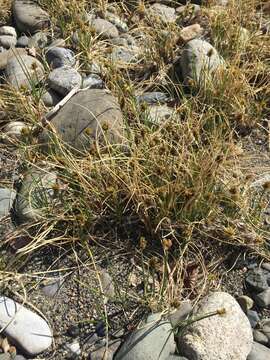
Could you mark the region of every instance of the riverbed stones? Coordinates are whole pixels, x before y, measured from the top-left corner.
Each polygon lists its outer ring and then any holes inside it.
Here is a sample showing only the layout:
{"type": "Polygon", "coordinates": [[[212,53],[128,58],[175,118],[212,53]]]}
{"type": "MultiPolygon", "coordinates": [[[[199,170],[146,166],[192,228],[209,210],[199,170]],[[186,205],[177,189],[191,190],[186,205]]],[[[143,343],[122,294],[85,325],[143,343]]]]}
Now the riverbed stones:
{"type": "Polygon", "coordinates": [[[247,360],[266,360],[270,359],[270,349],[267,347],[257,342],[254,342],[252,347],[252,351],[249,354],[247,358],[247,360]]]}
{"type": "Polygon", "coordinates": [[[30,89],[42,79],[44,75],[44,69],[42,64],[35,58],[28,55],[21,55],[18,57],[12,56],[7,62],[6,68],[5,72],[8,83],[18,89],[22,86],[30,89]]]}
{"type": "Polygon", "coordinates": [[[42,352],[51,346],[53,337],[51,329],[45,320],[22,305],[5,296],[0,296],[0,328],[4,328],[5,334],[11,339],[29,355],[34,356],[42,352]]]}
{"type": "MultiPolygon", "coordinates": [[[[118,103],[115,97],[113,97],[109,91],[101,89],[86,89],[78,92],[65,104],[51,120],[50,124],[54,131],[64,143],[81,150],[88,149],[97,141],[104,141],[105,139],[111,143],[123,143],[124,139],[124,124],[122,114],[118,103]]],[[[41,143],[50,144],[50,138],[53,134],[48,130],[44,130],[40,138],[41,143]]]]}
{"type": "Polygon", "coordinates": [[[36,2],[29,0],[14,0],[12,9],[15,22],[17,27],[21,32],[30,33],[35,33],[36,31],[44,29],[49,27],[50,21],[48,13],[41,8],[36,2]]]}
{"type": "Polygon", "coordinates": [[[227,293],[221,292],[214,292],[206,297],[198,304],[193,313],[194,317],[202,316],[206,314],[220,310],[222,314],[211,316],[195,322],[187,327],[186,331],[178,336],[178,347],[181,351],[181,355],[185,356],[190,360],[229,360],[245,360],[251,351],[253,339],[252,330],[248,320],[235,299],[227,293]]]}
{"type": "Polygon", "coordinates": [[[14,190],[6,188],[0,188],[0,219],[3,217],[8,215],[12,206],[16,196],[16,192],[14,190]]]}
{"type": "Polygon", "coordinates": [[[54,190],[53,189],[57,181],[57,175],[52,171],[40,168],[30,168],[24,176],[21,187],[16,197],[14,206],[15,214],[15,218],[16,222],[21,223],[32,221],[36,221],[41,218],[45,216],[50,210],[50,206],[52,202],[54,194],[54,190]]]}
{"type": "Polygon", "coordinates": [[[96,33],[98,35],[103,39],[110,39],[115,38],[119,36],[119,33],[117,27],[110,22],[104,19],[98,18],[94,19],[93,19],[90,24],[96,33]]]}
{"type": "Polygon", "coordinates": [[[258,294],[254,295],[254,299],[257,305],[263,308],[270,306],[270,288],[267,289],[263,291],[258,294]]]}
{"type": "Polygon", "coordinates": [[[73,51],[69,49],[62,47],[51,47],[46,53],[46,59],[51,68],[55,69],[56,68],[65,66],[69,66],[71,67],[75,65],[76,63],[75,55],[73,51]]]}
{"type": "Polygon", "coordinates": [[[249,270],[246,276],[245,281],[248,287],[252,290],[256,292],[261,292],[267,289],[268,289],[268,285],[267,278],[266,274],[264,270],[259,268],[257,268],[249,270]]]}
{"type": "Polygon", "coordinates": [[[180,62],[182,74],[185,85],[191,85],[191,83],[199,84],[206,80],[210,80],[213,73],[224,64],[223,60],[219,55],[217,51],[211,44],[204,40],[198,39],[193,39],[186,44],[183,50],[180,62]]]}
{"type": "Polygon", "coordinates": [[[154,360],[167,360],[168,356],[175,353],[175,344],[172,329],[170,322],[161,319],[161,314],[155,314],[149,317],[138,329],[134,331],[121,347],[115,356],[115,360],[125,359],[126,360],[139,360],[143,359],[154,360]]]}
{"type": "Polygon", "coordinates": [[[78,71],[75,69],[71,67],[67,66],[62,66],[64,67],[59,67],[55,69],[49,74],[48,79],[48,85],[59,94],[64,96],[68,94],[72,89],[76,88],[80,88],[82,83],[82,78],[78,71]]]}

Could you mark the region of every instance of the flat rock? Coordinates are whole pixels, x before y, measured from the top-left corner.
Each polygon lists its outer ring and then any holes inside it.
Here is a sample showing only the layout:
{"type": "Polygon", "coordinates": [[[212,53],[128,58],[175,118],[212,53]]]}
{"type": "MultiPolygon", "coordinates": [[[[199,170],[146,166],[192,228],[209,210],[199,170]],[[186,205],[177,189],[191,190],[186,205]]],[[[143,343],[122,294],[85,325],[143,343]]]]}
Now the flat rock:
{"type": "Polygon", "coordinates": [[[52,332],[46,321],[38,315],[16,302],[9,298],[2,296],[0,299],[0,326],[1,328],[5,327],[5,334],[9,337],[17,344],[29,355],[34,356],[42,352],[51,346],[52,342],[52,332]]]}
{"type": "Polygon", "coordinates": [[[224,64],[223,59],[219,55],[216,50],[211,44],[206,41],[199,39],[193,39],[186,44],[183,50],[180,62],[183,79],[185,84],[189,85],[191,80],[196,82],[194,83],[199,83],[207,79],[211,79],[211,74],[224,64]]]}
{"type": "Polygon", "coordinates": [[[27,55],[27,51],[25,49],[21,48],[14,48],[1,52],[0,53],[0,70],[5,70],[8,60],[14,57],[19,58],[23,55],[27,55]]]}
{"type": "Polygon", "coordinates": [[[251,351],[253,339],[252,330],[248,320],[246,316],[235,299],[227,293],[221,292],[216,292],[209,295],[200,301],[193,313],[194,317],[201,316],[218,310],[225,309],[225,313],[221,315],[214,315],[195,322],[188,327],[184,333],[179,335],[178,340],[179,347],[181,354],[191,360],[246,360],[247,356],[251,351]]]}
{"type": "Polygon", "coordinates": [[[35,33],[36,31],[44,29],[49,27],[50,23],[50,19],[48,13],[41,8],[36,2],[29,0],[14,0],[12,8],[13,15],[17,28],[22,32],[31,33],[35,33]]]}
{"type": "Polygon", "coordinates": [[[82,83],[82,78],[78,71],[73,68],[67,66],[63,66],[55,69],[49,74],[48,81],[49,86],[54,90],[60,94],[64,96],[68,94],[72,89],[77,88],[75,87],[80,88],[82,83]]]}
{"type": "Polygon", "coordinates": [[[270,349],[260,343],[254,342],[252,347],[252,351],[250,353],[247,358],[247,360],[269,360],[270,358],[270,349]]]}
{"type": "Polygon", "coordinates": [[[254,268],[256,269],[249,270],[246,276],[245,281],[248,287],[252,290],[256,292],[261,292],[269,288],[268,287],[267,277],[263,269],[258,268],[254,268]]]}
{"type": "Polygon", "coordinates": [[[91,25],[97,34],[98,35],[103,39],[110,39],[115,38],[119,36],[119,34],[118,30],[115,25],[108,21],[100,18],[96,18],[98,19],[94,19],[91,23],[91,25]]]}
{"type": "Polygon", "coordinates": [[[54,192],[52,187],[56,184],[57,178],[56,174],[48,170],[44,169],[43,170],[34,168],[29,170],[24,176],[21,187],[16,197],[14,208],[17,222],[22,223],[28,221],[35,221],[39,219],[46,214],[49,210],[49,206],[53,198],[54,192]]]}
{"type": "MultiPolygon", "coordinates": [[[[124,124],[122,114],[117,100],[107,90],[93,89],[86,89],[78,92],[65,104],[51,120],[50,124],[61,139],[66,143],[73,147],[81,150],[89,147],[97,140],[104,140],[104,136],[109,143],[123,143],[124,137],[124,124]]],[[[50,143],[50,137],[52,134],[47,130],[44,131],[40,138],[41,142],[50,143]]]]}
{"type": "Polygon", "coordinates": [[[263,308],[265,308],[269,306],[270,304],[270,288],[269,288],[258,294],[254,295],[254,299],[257,305],[263,308]]]}
{"type": "Polygon", "coordinates": [[[16,192],[14,190],[6,188],[0,188],[0,219],[3,217],[8,215],[13,205],[13,201],[14,201],[16,196],[16,192]]]}
{"type": "Polygon", "coordinates": [[[63,47],[57,47],[55,46],[51,48],[46,52],[46,59],[51,68],[56,68],[65,66],[69,66],[71,67],[75,65],[76,63],[75,55],[73,51],[69,49],[67,49],[63,47]]]}
{"type": "Polygon", "coordinates": [[[10,58],[7,63],[5,72],[8,83],[18,89],[22,86],[26,87],[30,89],[43,78],[44,74],[44,69],[42,64],[35,58],[28,55],[21,55],[18,58],[14,56],[10,58]]]}
{"type": "MultiPolygon", "coordinates": [[[[174,354],[175,350],[175,346],[174,337],[171,326],[170,322],[162,320],[156,320],[156,317],[150,316],[154,320],[150,322],[148,317],[146,322],[141,327],[134,331],[121,347],[115,356],[115,360],[125,359],[126,360],[140,360],[144,359],[151,360],[167,360],[169,355],[174,354]]],[[[154,314],[158,315],[158,319],[160,319],[160,314],[154,314]]]]}
{"type": "Polygon", "coordinates": [[[1,46],[6,49],[8,49],[16,46],[17,42],[17,38],[13,36],[7,35],[0,35],[0,46],[1,46]]]}

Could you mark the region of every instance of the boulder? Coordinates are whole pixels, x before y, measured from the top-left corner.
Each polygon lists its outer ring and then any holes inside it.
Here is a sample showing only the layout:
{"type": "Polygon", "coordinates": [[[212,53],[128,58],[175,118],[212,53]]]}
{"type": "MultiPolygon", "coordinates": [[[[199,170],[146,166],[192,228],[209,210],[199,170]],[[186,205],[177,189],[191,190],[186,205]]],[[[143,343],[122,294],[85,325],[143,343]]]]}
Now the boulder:
{"type": "Polygon", "coordinates": [[[35,33],[36,31],[44,29],[49,27],[50,21],[48,13],[41,8],[36,2],[29,0],[14,0],[12,9],[13,15],[17,28],[22,32],[31,33],[35,33]]]}
{"type": "MultiPolygon", "coordinates": [[[[89,149],[91,145],[97,140],[105,140],[111,143],[122,143],[124,140],[124,124],[122,114],[117,100],[111,95],[109,91],[98,89],[86,89],[78,92],[66,103],[50,121],[50,125],[62,140],[73,147],[81,150],[85,149],[89,149]]],[[[50,137],[54,134],[49,130],[45,129],[40,137],[40,141],[44,143],[50,143],[50,137]]]]}
{"type": "Polygon", "coordinates": [[[193,313],[194,318],[206,315],[220,310],[221,314],[213,315],[194,322],[178,335],[178,347],[182,355],[187,357],[190,360],[246,360],[247,357],[251,350],[253,340],[252,329],[246,316],[235,299],[229,294],[222,292],[215,292],[202,299],[195,309],[193,313]]]}
{"type": "Polygon", "coordinates": [[[51,346],[53,336],[50,328],[46,321],[38,315],[26,308],[22,305],[5,296],[0,296],[0,328],[4,328],[5,334],[26,353],[31,356],[34,356],[42,352],[51,346]]]}

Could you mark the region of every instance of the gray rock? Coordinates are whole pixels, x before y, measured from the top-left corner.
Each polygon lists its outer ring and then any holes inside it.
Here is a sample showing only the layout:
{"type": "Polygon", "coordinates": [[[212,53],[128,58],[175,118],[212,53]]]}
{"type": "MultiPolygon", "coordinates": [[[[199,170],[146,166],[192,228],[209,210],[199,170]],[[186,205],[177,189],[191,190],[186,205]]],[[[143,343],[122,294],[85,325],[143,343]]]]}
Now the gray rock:
{"type": "Polygon", "coordinates": [[[112,279],[108,272],[103,269],[99,273],[100,280],[102,288],[102,292],[105,297],[105,301],[107,302],[109,300],[113,300],[115,296],[115,292],[113,280],[112,279]]]}
{"type": "Polygon", "coordinates": [[[2,52],[0,52],[0,70],[5,70],[8,61],[15,56],[15,57],[20,58],[22,55],[26,55],[27,53],[25,49],[18,48],[16,49],[12,49],[6,50],[2,52]]]}
{"type": "Polygon", "coordinates": [[[43,78],[44,74],[44,69],[41,63],[35,58],[28,55],[21,55],[17,58],[18,57],[14,56],[9,59],[7,63],[5,72],[7,80],[11,85],[18,89],[22,86],[26,87],[30,89],[43,78]]]}
{"type": "Polygon", "coordinates": [[[266,345],[268,342],[268,337],[262,332],[258,330],[253,330],[253,337],[254,341],[255,341],[262,344],[266,345]]]}
{"type": "Polygon", "coordinates": [[[15,360],[27,360],[24,356],[20,355],[16,355],[14,359],[15,360]]]}
{"type": "Polygon", "coordinates": [[[112,49],[111,56],[112,61],[116,62],[129,63],[134,63],[138,60],[139,54],[139,48],[129,47],[123,47],[117,46],[112,49]]]}
{"type": "Polygon", "coordinates": [[[48,13],[43,10],[38,4],[33,1],[29,0],[14,0],[12,9],[15,22],[17,27],[21,32],[25,32],[34,33],[39,30],[41,30],[49,27],[50,21],[48,13]]]}
{"type": "Polygon", "coordinates": [[[255,328],[258,323],[260,320],[260,318],[257,312],[257,311],[252,310],[248,310],[247,312],[247,316],[249,320],[250,324],[252,328],[255,328]]]}
{"type": "Polygon", "coordinates": [[[52,71],[49,75],[48,79],[48,83],[51,88],[60,94],[64,96],[68,94],[74,87],[80,88],[82,83],[82,79],[80,73],[79,75],[78,71],[70,67],[66,66],[58,68],[57,68],[52,71]]]}
{"type": "Polygon", "coordinates": [[[171,23],[175,22],[176,18],[176,13],[175,9],[164,4],[156,3],[149,7],[148,12],[151,18],[152,17],[157,18],[161,21],[165,23],[171,23]]]}
{"type": "Polygon", "coordinates": [[[194,317],[201,316],[214,312],[220,309],[225,309],[225,313],[221,315],[214,315],[195,322],[188,327],[184,332],[178,336],[178,346],[182,355],[187,357],[190,360],[246,360],[247,356],[251,350],[253,340],[252,329],[246,316],[235,299],[229,294],[222,292],[216,292],[209,295],[199,302],[193,313],[194,317]]]}
{"type": "Polygon", "coordinates": [[[108,21],[100,18],[96,18],[98,19],[94,19],[91,23],[91,25],[97,34],[98,35],[103,39],[110,39],[115,38],[119,36],[119,33],[115,25],[114,25],[108,21]]]}
{"type": "Polygon", "coordinates": [[[44,105],[48,107],[52,107],[56,105],[57,103],[61,101],[61,96],[59,96],[56,92],[51,89],[48,89],[42,94],[41,99],[43,101],[44,105]]]}
{"type": "MultiPolygon", "coordinates": [[[[175,351],[174,335],[173,334],[171,324],[167,321],[161,320],[150,322],[148,321],[130,335],[130,336],[124,343],[119,350],[115,356],[115,360],[125,359],[126,360],[140,360],[144,359],[151,360],[166,360],[171,353],[172,355],[175,351]]],[[[158,316],[160,319],[160,314],[158,316]]]]}
{"type": "Polygon", "coordinates": [[[97,89],[101,89],[105,87],[105,85],[103,81],[100,77],[99,75],[95,74],[90,74],[90,75],[84,78],[83,81],[82,88],[97,89]]]}
{"type": "Polygon", "coordinates": [[[254,305],[254,301],[249,297],[244,295],[237,297],[237,301],[241,307],[244,312],[247,313],[247,311],[251,309],[254,305]]]}
{"type": "Polygon", "coordinates": [[[259,307],[265,308],[269,306],[270,304],[270,288],[269,288],[258,294],[254,295],[254,300],[259,307]]]}
{"type": "Polygon", "coordinates": [[[35,221],[39,219],[47,213],[50,209],[50,205],[52,201],[54,194],[53,188],[56,183],[57,179],[56,174],[48,170],[44,169],[43,170],[34,168],[36,169],[29,169],[25,175],[20,189],[16,197],[14,208],[17,221],[21,223],[28,221],[35,221]]]}
{"type": "Polygon", "coordinates": [[[267,289],[268,288],[267,277],[265,273],[262,269],[258,268],[256,268],[249,271],[248,272],[246,276],[245,281],[248,287],[252,290],[257,292],[261,292],[267,289]]]}
{"type": "Polygon", "coordinates": [[[89,360],[99,360],[104,359],[109,360],[113,360],[114,356],[114,355],[118,349],[121,343],[121,340],[117,340],[110,344],[109,344],[108,348],[106,351],[106,346],[101,346],[103,347],[98,348],[90,353],[89,360]]]}
{"type": "Polygon", "coordinates": [[[41,286],[41,291],[47,296],[51,298],[52,298],[57,294],[60,289],[60,288],[63,283],[63,278],[59,277],[59,278],[48,280],[44,285],[44,282],[41,286]]]}
{"type": "Polygon", "coordinates": [[[47,35],[43,32],[37,32],[29,38],[28,47],[33,48],[31,47],[43,49],[47,46],[48,40],[47,35]]]}
{"type": "Polygon", "coordinates": [[[17,42],[17,46],[19,47],[23,47],[22,48],[28,47],[29,41],[29,37],[25,35],[22,35],[22,36],[18,38],[17,42]]]}
{"type": "Polygon", "coordinates": [[[190,301],[188,299],[187,301],[183,301],[178,309],[174,312],[170,314],[168,318],[173,327],[174,327],[180,323],[181,321],[186,320],[189,314],[191,313],[192,309],[192,305],[190,301]]]}
{"type": "Polygon", "coordinates": [[[181,69],[185,85],[189,85],[191,81],[195,81],[198,85],[206,80],[210,80],[213,73],[215,71],[224,64],[223,60],[219,55],[214,47],[206,41],[199,39],[193,39],[186,44],[183,51],[180,61],[181,69]]]}
{"type": "Polygon", "coordinates": [[[248,354],[247,360],[269,360],[270,358],[270,349],[263,345],[256,342],[254,342],[253,345],[252,350],[249,355],[248,354]]]}
{"type": "Polygon", "coordinates": [[[65,66],[69,66],[71,67],[75,65],[76,63],[75,55],[73,51],[72,50],[61,47],[51,47],[46,53],[46,59],[48,63],[52,68],[56,68],[65,66]]]}
{"type": "Polygon", "coordinates": [[[157,92],[147,92],[141,95],[136,96],[136,100],[138,104],[145,103],[151,105],[156,104],[160,104],[168,102],[172,100],[170,96],[162,92],[155,91],[157,92]]]}
{"type": "Polygon", "coordinates": [[[42,352],[51,346],[52,342],[52,333],[46,321],[39,316],[18,303],[9,298],[2,296],[0,299],[0,326],[1,328],[5,327],[5,331],[6,335],[20,346],[24,352],[32,356],[34,356],[42,352]]]}
{"type": "Polygon", "coordinates": [[[14,142],[17,142],[23,138],[23,131],[28,129],[28,125],[21,121],[13,121],[8,123],[4,126],[3,131],[2,139],[4,143],[9,144],[14,144],[14,142]]]}
{"type": "Polygon", "coordinates": [[[17,36],[16,29],[14,27],[10,26],[1,26],[0,29],[0,35],[6,35],[11,36],[15,38],[17,38],[17,36]]]}
{"type": "Polygon", "coordinates": [[[125,21],[122,20],[116,15],[115,14],[108,11],[106,11],[105,16],[107,20],[111,23],[116,26],[116,28],[120,31],[118,32],[124,33],[128,31],[128,27],[125,21]]]}
{"type": "Polygon", "coordinates": [[[50,44],[48,47],[48,50],[51,49],[55,47],[64,47],[66,46],[66,42],[65,40],[61,38],[56,38],[58,39],[54,39],[50,44]]]}
{"type": "Polygon", "coordinates": [[[6,49],[8,49],[16,46],[17,42],[17,38],[12,36],[6,35],[0,35],[0,46],[1,46],[6,49]]]}
{"type": "Polygon", "coordinates": [[[169,107],[165,104],[166,105],[152,105],[147,108],[145,112],[146,120],[151,123],[154,124],[161,124],[165,121],[172,117],[174,113],[174,109],[169,107]]]}
{"type": "MultiPolygon", "coordinates": [[[[107,90],[91,89],[87,89],[79,92],[72,97],[58,112],[51,120],[50,124],[61,139],[66,143],[78,149],[89,148],[94,141],[103,141],[105,136],[107,142],[116,143],[123,143],[124,139],[124,124],[121,111],[117,101],[107,90]]],[[[50,143],[50,136],[52,135],[49,130],[45,130],[41,137],[41,142],[50,143]]]]}
{"type": "Polygon", "coordinates": [[[13,202],[16,196],[16,192],[14,190],[5,188],[0,188],[0,219],[3,217],[8,215],[13,205],[13,202]]]}

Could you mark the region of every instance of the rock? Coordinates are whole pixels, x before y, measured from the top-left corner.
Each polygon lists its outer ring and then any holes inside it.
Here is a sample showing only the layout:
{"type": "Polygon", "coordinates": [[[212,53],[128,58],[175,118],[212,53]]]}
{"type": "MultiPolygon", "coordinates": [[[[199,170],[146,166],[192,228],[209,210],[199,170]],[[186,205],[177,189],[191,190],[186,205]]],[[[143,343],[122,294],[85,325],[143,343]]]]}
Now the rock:
{"type": "Polygon", "coordinates": [[[270,343],[270,319],[266,319],[262,320],[262,321],[260,325],[261,325],[261,329],[262,333],[268,338],[269,345],[270,343]]]}
{"type": "Polygon", "coordinates": [[[29,41],[29,37],[25,35],[24,35],[20,37],[19,37],[17,41],[17,47],[21,47],[23,48],[28,47],[29,41]]]}
{"type": "Polygon", "coordinates": [[[48,170],[44,169],[44,165],[42,171],[41,168],[37,169],[36,168],[30,169],[28,171],[25,175],[20,189],[17,195],[14,208],[15,210],[16,220],[20,223],[28,221],[35,221],[39,219],[50,210],[49,207],[52,201],[54,194],[53,188],[56,184],[57,178],[56,174],[48,170]]]}
{"type": "Polygon", "coordinates": [[[37,32],[29,38],[28,47],[33,48],[31,47],[43,49],[46,47],[48,40],[47,35],[43,32],[37,32]]]}
{"type": "Polygon", "coordinates": [[[195,83],[199,83],[207,79],[211,79],[212,73],[222,66],[224,63],[223,59],[219,56],[215,48],[210,44],[206,41],[199,39],[195,39],[188,42],[185,46],[180,60],[181,70],[185,85],[190,84],[190,81],[195,81],[195,83]]]}
{"type": "Polygon", "coordinates": [[[6,68],[8,60],[14,57],[20,58],[22,55],[26,55],[27,53],[25,49],[18,48],[16,49],[10,49],[3,52],[0,52],[0,70],[4,70],[6,68]]]}
{"type": "Polygon", "coordinates": [[[110,39],[115,38],[119,36],[119,33],[115,25],[114,25],[108,21],[100,18],[96,18],[98,19],[94,19],[91,23],[91,25],[97,34],[98,35],[103,39],[110,39]]]}
{"type": "MultiPolygon", "coordinates": [[[[87,89],[79,92],[72,97],[58,112],[49,123],[62,140],[66,143],[78,149],[89,148],[95,140],[101,140],[105,138],[112,143],[122,143],[124,139],[124,124],[121,111],[117,101],[107,90],[91,89],[87,89]]],[[[45,129],[40,141],[49,142],[51,132],[45,129]]]]}
{"type": "Polygon", "coordinates": [[[8,49],[16,46],[17,42],[17,38],[12,36],[6,35],[0,35],[0,46],[1,46],[6,49],[8,49]]]}
{"type": "Polygon", "coordinates": [[[59,48],[60,47],[65,47],[66,45],[66,41],[64,39],[60,38],[53,40],[48,47],[48,50],[53,49],[55,47],[59,48]]]}
{"type": "Polygon", "coordinates": [[[89,358],[91,360],[99,360],[104,359],[109,360],[113,360],[114,356],[114,355],[118,349],[121,343],[121,340],[115,340],[113,343],[109,344],[107,351],[106,350],[106,346],[101,347],[96,350],[91,352],[89,358]]]}
{"type": "Polygon", "coordinates": [[[41,290],[43,293],[44,294],[49,297],[52,298],[57,294],[60,288],[63,283],[63,278],[59,277],[54,279],[53,279],[43,282],[41,286],[41,290]]]}
{"type": "Polygon", "coordinates": [[[246,276],[245,281],[248,287],[252,290],[256,292],[261,292],[267,289],[268,288],[267,277],[262,269],[258,268],[256,268],[249,271],[248,272],[246,276]]]}
{"type": "Polygon", "coordinates": [[[7,63],[5,72],[8,83],[9,83],[17,89],[20,89],[21,86],[26,87],[30,89],[37,83],[41,80],[44,75],[44,69],[41,63],[35,58],[28,55],[22,55],[18,58],[14,56],[10,58],[7,63]]]}
{"type": "Polygon", "coordinates": [[[258,342],[265,345],[268,343],[268,339],[266,335],[262,332],[258,330],[253,330],[253,337],[254,341],[258,342]]]}
{"type": "Polygon", "coordinates": [[[246,314],[248,310],[252,309],[253,305],[254,307],[254,302],[250,297],[243,295],[239,297],[238,296],[237,300],[242,309],[246,314]]]}
{"type": "MultiPolygon", "coordinates": [[[[115,360],[125,359],[126,360],[140,360],[144,359],[151,360],[166,360],[171,353],[172,355],[175,351],[174,335],[173,334],[171,325],[168,321],[160,320],[149,322],[149,318],[146,323],[142,325],[142,327],[135,330],[123,344],[120,349],[115,356],[115,360]]],[[[160,318],[161,314],[155,314],[160,318]]]]}
{"type": "Polygon", "coordinates": [[[269,271],[270,273],[270,263],[269,262],[265,262],[262,264],[262,268],[265,270],[269,271]]]}
{"type": "Polygon", "coordinates": [[[186,42],[190,41],[201,36],[203,32],[203,30],[199,24],[194,24],[183,28],[180,32],[179,37],[181,41],[186,42]]]}
{"type": "Polygon", "coordinates": [[[10,36],[16,38],[17,38],[17,36],[16,29],[14,27],[10,26],[1,26],[0,29],[0,35],[5,35],[10,36]]]}
{"type": "Polygon", "coordinates": [[[269,360],[270,356],[270,349],[263,345],[256,342],[254,342],[253,345],[252,350],[249,355],[248,354],[247,360],[269,360]]]}
{"type": "Polygon", "coordinates": [[[150,123],[158,125],[172,117],[174,113],[174,109],[171,108],[166,105],[152,105],[148,107],[145,112],[146,122],[150,122],[150,123]]]}
{"type": "Polygon", "coordinates": [[[116,26],[116,27],[119,31],[120,32],[124,33],[128,31],[128,27],[125,21],[122,20],[116,15],[115,14],[108,11],[106,11],[105,16],[107,20],[111,23],[116,26]]]}
{"type": "Polygon", "coordinates": [[[12,359],[9,353],[1,353],[0,356],[0,360],[12,360],[12,359]]]}
{"type": "Polygon", "coordinates": [[[258,323],[260,320],[260,318],[257,312],[258,311],[248,310],[247,312],[247,316],[249,320],[250,324],[252,328],[255,328],[258,323]]]}
{"type": "Polygon", "coordinates": [[[145,103],[151,105],[156,104],[160,104],[168,102],[172,100],[170,96],[162,92],[147,92],[143,94],[136,96],[136,100],[138,104],[145,103]]]}
{"type": "Polygon", "coordinates": [[[6,124],[3,129],[3,142],[7,144],[14,144],[14,142],[17,142],[23,138],[23,131],[28,129],[28,127],[24,122],[18,121],[13,121],[6,124]]]}
{"type": "Polygon", "coordinates": [[[78,71],[72,68],[67,66],[62,66],[64,67],[57,68],[52,71],[49,75],[48,79],[48,83],[51,88],[60,94],[64,96],[68,94],[72,89],[81,87],[82,81],[81,75],[78,72],[78,71]]]}
{"type": "Polygon", "coordinates": [[[186,319],[191,312],[192,310],[192,305],[190,301],[188,299],[187,301],[183,301],[178,309],[174,312],[169,315],[168,318],[172,326],[173,327],[174,327],[182,321],[186,319]]]}
{"type": "Polygon", "coordinates": [[[46,59],[49,65],[54,69],[60,67],[67,66],[73,67],[76,63],[75,55],[73,51],[62,47],[51,47],[46,53],[46,59]]]}
{"type": "Polygon", "coordinates": [[[108,272],[103,269],[99,273],[100,280],[102,287],[102,292],[105,298],[105,299],[106,304],[108,300],[113,300],[115,296],[115,292],[113,280],[112,279],[108,272]]]}
{"type": "Polygon", "coordinates": [[[49,27],[50,21],[48,13],[43,10],[38,4],[33,1],[29,0],[14,0],[12,9],[15,22],[18,29],[22,32],[31,33],[35,33],[36,31],[44,29],[49,27]]]}
{"type": "Polygon", "coordinates": [[[72,357],[76,357],[80,355],[81,353],[80,345],[78,341],[73,341],[75,342],[65,344],[66,349],[69,351],[69,355],[72,357]]]}
{"type": "Polygon", "coordinates": [[[51,346],[52,342],[52,333],[46,321],[38,315],[24,307],[24,306],[7,297],[2,296],[0,299],[0,326],[1,328],[5,327],[5,332],[8,338],[12,339],[17,344],[29,355],[34,356],[42,352],[51,346]]]}
{"type": "Polygon", "coordinates": [[[158,3],[154,3],[156,4],[151,5],[148,10],[150,17],[155,17],[159,19],[161,21],[165,23],[171,23],[175,22],[176,18],[176,14],[175,9],[166,5],[158,3]]]}
{"type": "Polygon", "coordinates": [[[82,88],[96,89],[100,89],[104,88],[105,85],[103,81],[100,77],[99,75],[95,74],[90,74],[90,75],[84,78],[83,81],[82,88]]]}
{"type": "Polygon", "coordinates": [[[14,201],[16,196],[16,192],[13,190],[5,188],[0,188],[0,219],[8,215],[13,205],[13,201],[14,201]]]}
{"type": "Polygon", "coordinates": [[[111,54],[111,58],[113,62],[132,63],[136,62],[138,59],[139,54],[139,50],[138,48],[130,47],[123,47],[118,46],[113,48],[111,54]]]}
{"type": "Polygon", "coordinates": [[[262,292],[254,295],[254,300],[259,307],[265,308],[269,306],[270,304],[270,287],[262,292]]]}
{"type": "Polygon", "coordinates": [[[51,89],[48,89],[42,94],[41,99],[43,101],[44,105],[48,107],[52,107],[56,105],[57,103],[61,101],[61,96],[59,96],[56,92],[51,89]]]}
{"type": "Polygon", "coordinates": [[[229,294],[222,292],[214,292],[201,300],[193,312],[194,318],[205,315],[218,310],[225,309],[225,313],[221,315],[214,315],[195,322],[186,328],[184,332],[178,336],[178,346],[182,355],[187,357],[190,360],[241,360],[245,360],[251,350],[253,339],[252,330],[247,318],[234,298],[229,294]]]}

